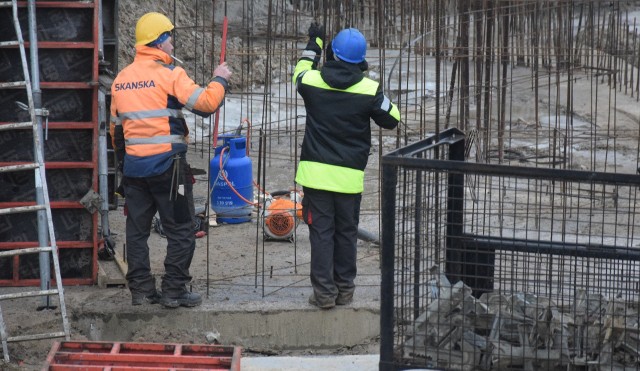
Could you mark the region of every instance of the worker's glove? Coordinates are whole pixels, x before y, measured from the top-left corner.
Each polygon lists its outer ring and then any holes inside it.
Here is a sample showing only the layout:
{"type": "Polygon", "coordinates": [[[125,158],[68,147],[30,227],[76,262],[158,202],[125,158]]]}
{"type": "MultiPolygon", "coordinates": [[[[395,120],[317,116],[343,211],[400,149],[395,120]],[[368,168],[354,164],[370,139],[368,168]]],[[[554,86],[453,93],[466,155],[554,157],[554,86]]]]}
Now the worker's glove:
{"type": "Polygon", "coordinates": [[[308,31],[309,41],[307,45],[306,50],[313,50],[317,55],[321,54],[324,41],[325,33],[324,27],[314,22],[309,27],[308,31]]]}
{"type": "Polygon", "coordinates": [[[308,32],[309,38],[313,40],[314,39],[319,38],[323,40],[324,40],[325,35],[325,31],[323,26],[315,22],[309,26],[308,32]]]}

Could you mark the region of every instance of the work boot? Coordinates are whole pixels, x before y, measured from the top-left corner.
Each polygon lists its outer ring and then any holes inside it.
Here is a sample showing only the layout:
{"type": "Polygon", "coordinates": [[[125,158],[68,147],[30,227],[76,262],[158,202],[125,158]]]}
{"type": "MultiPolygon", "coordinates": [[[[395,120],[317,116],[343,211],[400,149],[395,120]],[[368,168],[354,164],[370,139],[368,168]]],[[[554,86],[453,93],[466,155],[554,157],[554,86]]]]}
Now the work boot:
{"type": "Polygon", "coordinates": [[[315,293],[313,293],[309,298],[309,303],[322,309],[328,309],[333,308],[336,304],[334,300],[326,301],[328,300],[322,301],[318,301],[315,295],[315,293]]]}
{"type": "Polygon", "coordinates": [[[353,301],[353,292],[349,293],[339,293],[334,304],[342,306],[351,304],[353,301]]]}
{"type": "Polygon", "coordinates": [[[200,305],[202,302],[202,298],[200,294],[193,292],[184,292],[183,294],[177,297],[169,297],[163,295],[160,301],[162,305],[168,308],[176,308],[180,306],[189,307],[194,307],[200,305]]]}
{"type": "Polygon", "coordinates": [[[161,292],[158,290],[154,290],[151,294],[136,293],[132,292],[132,305],[135,306],[146,304],[156,304],[160,302],[161,296],[161,292]]]}

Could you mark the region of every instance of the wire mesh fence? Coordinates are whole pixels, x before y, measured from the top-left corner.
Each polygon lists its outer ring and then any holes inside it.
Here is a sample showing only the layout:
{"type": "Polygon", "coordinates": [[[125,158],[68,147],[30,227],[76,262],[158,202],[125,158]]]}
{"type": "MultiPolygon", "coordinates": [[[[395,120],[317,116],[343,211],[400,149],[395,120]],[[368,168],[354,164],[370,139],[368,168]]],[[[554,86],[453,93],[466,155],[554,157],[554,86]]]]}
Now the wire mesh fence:
{"type": "Polygon", "coordinates": [[[638,191],[640,176],[634,174],[606,173],[465,162],[465,136],[455,128],[395,151],[383,157],[383,221],[381,331],[381,369],[424,367],[457,370],[523,369],[528,370],[637,369],[640,365],[640,338],[638,301],[640,297],[640,237],[638,191]]]}

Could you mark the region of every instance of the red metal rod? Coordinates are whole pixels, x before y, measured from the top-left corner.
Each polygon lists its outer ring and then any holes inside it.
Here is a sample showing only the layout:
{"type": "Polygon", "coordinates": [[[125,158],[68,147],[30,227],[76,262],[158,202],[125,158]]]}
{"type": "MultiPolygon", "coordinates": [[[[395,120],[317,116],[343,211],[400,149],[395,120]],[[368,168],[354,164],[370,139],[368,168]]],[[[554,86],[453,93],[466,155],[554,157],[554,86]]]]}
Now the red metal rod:
{"type": "Polygon", "coordinates": [[[223,19],[223,31],[221,43],[221,54],[219,63],[221,63],[225,61],[226,53],[227,31],[228,27],[228,20],[226,14],[223,19]]]}
{"type": "MultiPolygon", "coordinates": [[[[226,48],[227,35],[228,21],[226,14],[223,20],[223,32],[222,36],[221,45],[220,63],[225,62],[226,48]]],[[[218,109],[215,113],[214,129],[213,136],[213,148],[215,149],[217,145],[218,135],[218,129],[220,110],[218,109]]]]}

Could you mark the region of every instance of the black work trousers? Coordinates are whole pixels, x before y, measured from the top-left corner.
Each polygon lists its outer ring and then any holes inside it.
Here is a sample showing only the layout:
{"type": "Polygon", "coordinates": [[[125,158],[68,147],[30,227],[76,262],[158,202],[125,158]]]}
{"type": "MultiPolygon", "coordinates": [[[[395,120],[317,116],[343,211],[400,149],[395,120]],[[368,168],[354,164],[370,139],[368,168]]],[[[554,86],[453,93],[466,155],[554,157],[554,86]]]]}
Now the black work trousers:
{"type": "MultiPolygon", "coordinates": [[[[192,280],[189,271],[195,248],[193,189],[189,167],[184,159],[181,159],[180,174],[174,177],[172,165],[165,173],[154,177],[138,178],[125,177],[123,181],[125,189],[125,196],[128,213],[126,223],[126,247],[128,271],[126,276],[131,293],[151,294],[155,289],[155,281],[151,275],[148,240],[154,215],[158,212],[167,240],[167,245],[164,263],[165,272],[162,278],[161,288],[164,296],[177,297],[187,291],[186,284],[192,280]],[[169,197],[173,189],[173,197],[169,197]]],[[[152,246],[157,250],[161,246],[152,246]]]]}
{"type": "Polygon", "coordinates": [[[334,302],[338,295],[345,297],[351,297],[355,289],[354,281],[357,271],[356,263],[357,259],[357,235],[361,198],[361,194],[346,194],[320,190],[304,187],[304,196],[302,201],[304,221],[308,224],[311,249],[311,255],[310,278],[316,299],[320,303],[334,302]]]}

